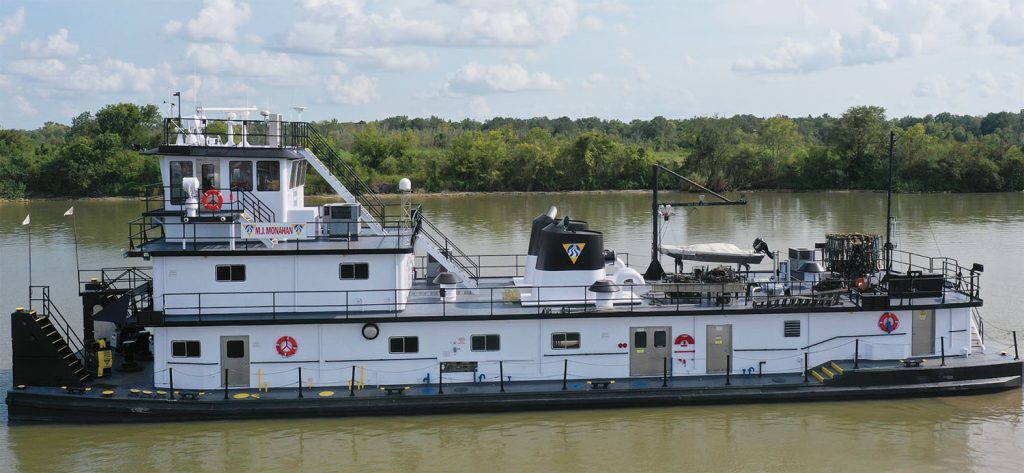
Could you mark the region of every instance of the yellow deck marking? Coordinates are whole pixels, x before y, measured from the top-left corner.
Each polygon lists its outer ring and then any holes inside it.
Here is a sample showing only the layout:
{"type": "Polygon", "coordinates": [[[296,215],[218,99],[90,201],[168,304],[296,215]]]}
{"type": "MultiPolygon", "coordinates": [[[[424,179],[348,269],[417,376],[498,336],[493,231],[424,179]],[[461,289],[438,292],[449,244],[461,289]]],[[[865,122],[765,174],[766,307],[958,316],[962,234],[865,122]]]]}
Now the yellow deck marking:
{"type": "Polygon", "coordinates": [[[250,398],[250,394],[246,393],[239,393],[232,396],[234,397],[232,398],[241,400],[242,399],[246,399],[250,398]]]}
{"type": "Polygon", "coordinates": [[[320,393],[319,391],[319,396],[324,397],[329,397],[334,395],[335,393],[332,391],[321,391],[320,393]]]}

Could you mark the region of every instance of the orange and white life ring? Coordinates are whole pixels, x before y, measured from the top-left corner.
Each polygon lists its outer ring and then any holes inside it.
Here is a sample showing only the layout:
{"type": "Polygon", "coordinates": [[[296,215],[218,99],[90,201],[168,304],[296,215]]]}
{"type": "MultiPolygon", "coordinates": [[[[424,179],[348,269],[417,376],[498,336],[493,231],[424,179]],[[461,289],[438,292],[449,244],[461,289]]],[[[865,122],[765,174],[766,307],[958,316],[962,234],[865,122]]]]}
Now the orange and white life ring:
{"type": "Polygon", "coordinates": [[[887,333],[891,333],[896,330],[899,326],[900,322],[898,317],[895,313],[889,312],[885,312],[879,319],[878,324],[879,328],[887,333]]]}
{"type": "Polygon", "coordinates": [[[221,192],[216,189],[210,189],[205,192],[202,199],[202,204],[207,210],[214,211],[220,210],[222,207],[224,202],[224,198],[221,192]]]}
{"type": "Polygon", "coordinates": [[[294,337],[285,335],[279,338],[276,343],[276,349],[279,354],[284,357],[290,357],[296,354],[298,349],[298,344],[294,337]]]}

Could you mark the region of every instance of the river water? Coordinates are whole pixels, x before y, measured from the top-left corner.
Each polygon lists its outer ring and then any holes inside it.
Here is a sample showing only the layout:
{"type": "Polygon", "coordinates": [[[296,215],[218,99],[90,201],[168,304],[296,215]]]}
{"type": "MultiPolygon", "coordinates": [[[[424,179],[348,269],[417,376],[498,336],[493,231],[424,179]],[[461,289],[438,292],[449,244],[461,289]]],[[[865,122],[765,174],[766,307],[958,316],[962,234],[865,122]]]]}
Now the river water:
{"type": "MultiPolygon", "coordinates": [[[[15,471],[488,471],[492,472],[575,471],[873,471],[1021,471],[1024,466],[1024,398],[1020,389],[1000,394],[954,398],[775,405],[757,405],[379,418],[318,419],[98,426],[6,425],[6,410],[0,407],[0,470],[15,471]]],[[[1008,329],[1024,330],[1016,296],[1024,280],[1019,271],[1024,265],[1024,193],[1005,194],[903,195],[895,198],[894,213],[900,219],[895,239],[902,250],[957,258],[965,267],[976,261],[986,266],[981,282],[989,350],[998,350],[1009,343],[1008,329]]],[[[0,202],[0,312],[27,304],[29,229],[19,224],[31,212],[32,283],[50,285],[55,302],[71,320],[81,321],[75,274],[75,225],[82,269],[141,264],[121,257],[128,235],[126,223],[141,213],[141,203],[124,200],[75,201],[75,218],[62,216],[70,201],[0,202]]],[[[530,220],[551,205],[605,233],[605,247],[629,254],[631,266],[646,268],[650,245],[650,201],[647,193],[616,193],[432,196],[420,199],[428,216],[468,253],[525,253],[530,220]]],[[[811,245],[829,232],[884,232],[885,194],[859,193],[762,193],[747,194],[748,206],[677,210],[665,229],[665,243],[732,242],[746,248],[755,237],[763,237],[773,249],[811,245]]],[[[0,388],[10,388],[9,323],[0,323],[0,388]]],[[[691,201],[694,196],[676,195],[666,199],[691,201]]]]}

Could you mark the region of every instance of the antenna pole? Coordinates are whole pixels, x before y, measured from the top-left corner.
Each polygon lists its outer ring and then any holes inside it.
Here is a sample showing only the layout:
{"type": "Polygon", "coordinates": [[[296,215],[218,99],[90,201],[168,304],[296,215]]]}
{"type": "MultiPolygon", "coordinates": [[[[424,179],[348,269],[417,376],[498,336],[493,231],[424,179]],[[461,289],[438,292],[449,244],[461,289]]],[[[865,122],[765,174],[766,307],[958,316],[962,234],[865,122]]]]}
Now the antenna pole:
{"type": "Polygon", "coordinates": [[[889,151],[888,176],[887,203],[886,230],[885,255],[885,268],[887,277],[891,269],[892,257],[892,250],[893,248],[891,240],[892,228],[892,200],[893,178],[893,168],[894,152],[895,134],[894,130],[890,130],[889,151]]]}

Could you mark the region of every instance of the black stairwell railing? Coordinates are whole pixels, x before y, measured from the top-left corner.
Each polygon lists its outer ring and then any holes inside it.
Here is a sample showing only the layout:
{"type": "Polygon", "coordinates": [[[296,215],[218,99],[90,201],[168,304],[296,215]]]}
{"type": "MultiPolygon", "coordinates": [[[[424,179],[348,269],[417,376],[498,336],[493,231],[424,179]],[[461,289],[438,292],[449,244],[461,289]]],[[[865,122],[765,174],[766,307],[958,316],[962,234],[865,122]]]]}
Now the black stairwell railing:
{"type": "Polygon", "coordinates": [[[30,310],[36,310],[39,315],[47,317],[50,323],[60,333],[70,349],[86,369],[94,365],[92,356],[85,348],[84,342],[52,301],[49,291],[49,286],[30,286],[30,310]]]}

